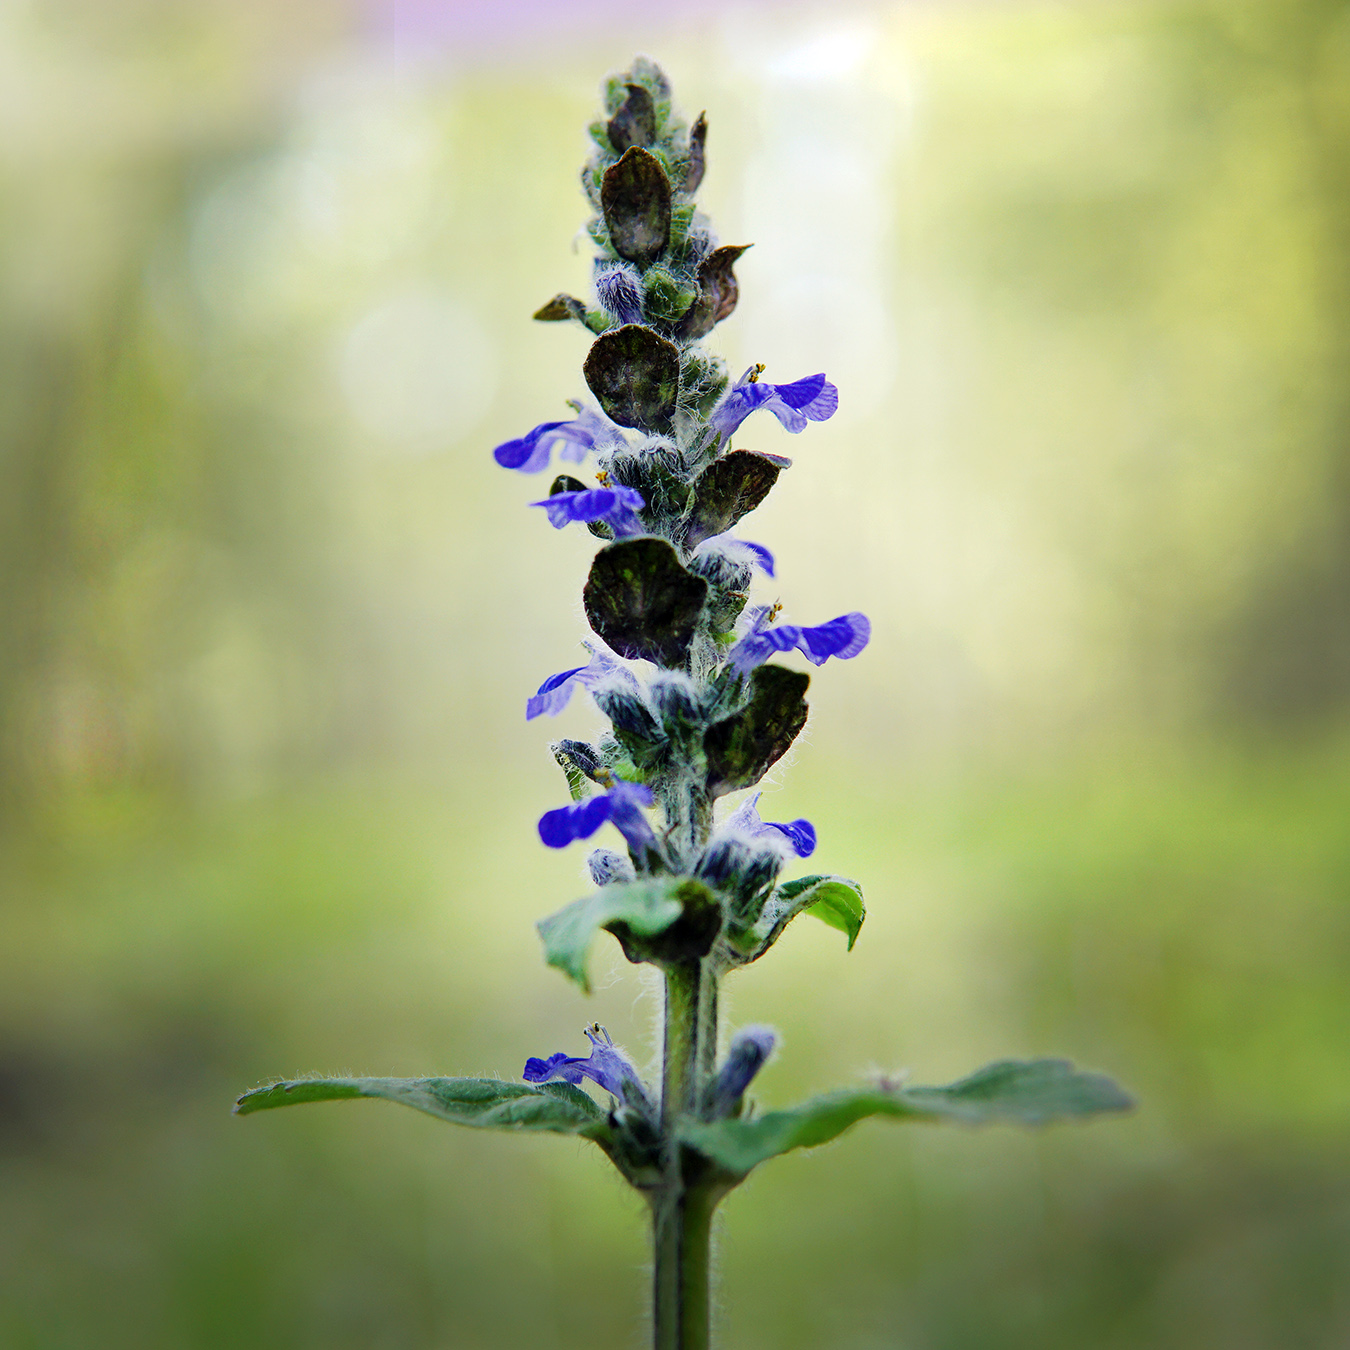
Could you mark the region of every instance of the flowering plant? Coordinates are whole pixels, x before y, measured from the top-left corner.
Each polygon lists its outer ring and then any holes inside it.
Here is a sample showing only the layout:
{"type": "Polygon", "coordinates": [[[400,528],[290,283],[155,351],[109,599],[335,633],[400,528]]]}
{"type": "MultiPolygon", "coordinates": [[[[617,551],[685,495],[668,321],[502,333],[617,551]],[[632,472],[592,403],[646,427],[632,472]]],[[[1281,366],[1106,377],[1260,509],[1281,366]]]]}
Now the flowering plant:
{"type": "Polygon", "coordinates": [[[731,444],[748,417],[765,408],[794,435],[837,411],[838,390],[822,373],[773,384],[757,364],[736,381],[702,341],[738,304],[734,265],[746,246],[719,246],[694,201],[705,167],[706,120],[688,126],[674,111],[664,73],[642,57],[604,87],[606,116],[590,128],[596,148],[583,173],[595,246],[595,304],[559,294],[535,318],[579,323],[594,335],[583,373],[596,407],[573,404],[574,418],[541,424],[493,451],[502,467],[531,475],[547,469],[553,454],[575,466],[594,456],[596,486],[561,472],[538,505],[556,529],[578,523],[602,540],[582,594],[593,637],[587,664],[550,675],[526,701],[526,718],[559,714],[578,688],[586,690],[612,725],[595,744],[562,738],[551,746],[573,799],[539,820],[540,840],[558,850],[612,825],[624,847],[594,849],[588,862],[596,889],[538,924],[546,960],[588,991],[587,951],[601,930],[616,938],[629,961],[656,966],[665,980],[660,1081],[648,1084],[600,1025],[588,1028],[589,1054],[528,1058],[520,1083],[487,1078],[321,1079],[280,1082],[246,1093],[235,1106],[240,1114],[296,1102],[355,1097],[390,1098],[460,1125],[574,1134],[596,1143],[650,1205],[654,1250],[654,1333],[657,1350],[696,1350],[709,1344],[709,1237],[714,1207],[757,1166],[783,1152],[825,1143],[865,1117],[1033,1124],[1127,1108],[1130,1100],[1111,1081],[1058,1060],[1000,1061],[946,1087],[918,1087],[883,1079],[759,1114],[745,1093],[776,1045],[771,1028],[742,1027],[719,1054],[718,990],[726,975],[765,956],[795,917],[809,914],[857,940],[865,917],[861,885],[840,875],[815,874],[779,882],[785,865],[813,854],[818,838],[809,820],[763,821],[754,790],[808,721],[807,674],[770,659],[796,649],[813,665],[857,657],[870,639],[870,622],[855,611],[812,626],[776,622],[780,606],[748,603],[756,569],[775,575],[771,551],[731,533],[765,498],[791,461],[731,444]],[[740,791],[749,794],[719,818],[718,801],[740,791]]]}

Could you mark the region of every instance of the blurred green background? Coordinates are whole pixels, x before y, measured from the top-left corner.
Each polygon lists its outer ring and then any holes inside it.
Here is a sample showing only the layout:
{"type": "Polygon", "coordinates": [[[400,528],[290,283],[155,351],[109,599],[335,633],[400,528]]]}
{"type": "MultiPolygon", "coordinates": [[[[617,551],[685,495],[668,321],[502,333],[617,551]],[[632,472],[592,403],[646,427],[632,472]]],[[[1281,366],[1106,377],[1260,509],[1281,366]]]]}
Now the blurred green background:
{"type": "MultiPolygon", "coordinates": [[[[777,1024],[784,1044],[757,1091],[778,1105],[884,1067],[943,1082],[1001,1054],[1062,1053],[1119,1077],[1143,1102],[1133,1118],[1033,1135],[872,1126],[758,1173],[725,1207],[723,1341],[738,1350],[1344,1347],[1350,1329],[1350,6],[1325,0],[762,6],[203,0],[15,0],[0,12],[0,1345],[23,1350],[576,1348],[641,1344],[646,1288],[643,1215],[597,1154],[563,1140],[480,1136],[370,1102],[232,1120],[232,1097],[269,1076],[312,1072],[517,1074],[527,1055],[581,1048],[580,1026],[598,1017],[640,1058],[650,1057],[654,987],[606,946],[590,1001],[541,964],[532,921],[581,893],[582,854],[544,855],[532,823],[564,790],[523,697],[576,655],[588,535],[558,535],[524,506],[541,486],[498,471],[487,453],[579,394],[584,334],[528,321],[543,299],[587,285],[577,174],[599,77],[644,49],[666,63],[687,112],[710,112],[708,207],[725,241],[757,243],[740,265],[742,308],[713,338],[737,369],[761,359],[778,380],[826,369],[842,390],[840,415],[794,440],[765,418],[746,443],[797,459],[747,533],[779,554],[778,594],[800,622],[862,608],[876,635],[864,658],[814,676],[812,725],[770,787],[768,808],[817,823],[820,865],[864,880],[871,916],[857,948],[805,921],[732,988],[732,1021],[777,1024]]],[[[586,734],[597,715],[577,701],[553,734],[586,734]]]]}

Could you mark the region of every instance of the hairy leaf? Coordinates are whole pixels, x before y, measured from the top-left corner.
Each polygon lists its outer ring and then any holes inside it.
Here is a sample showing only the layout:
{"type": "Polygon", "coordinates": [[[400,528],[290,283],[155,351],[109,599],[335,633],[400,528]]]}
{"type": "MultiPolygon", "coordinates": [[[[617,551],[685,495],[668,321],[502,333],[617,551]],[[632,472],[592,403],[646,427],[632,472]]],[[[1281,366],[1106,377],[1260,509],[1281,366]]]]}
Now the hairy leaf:
{"type": "Polygon", "coordinates": [[[705,734],[704,743],[708,767],[708,789],[713,798],[756,783],[789,748],[806,723],[809,708],[803,696],[809,684],[809,675],[768,663],[755,669],[750,676],[751,692],[747,706],[730,718],[714,723],[705,734]]]}
{"type": "Polygon", "coordinates": [[[790,1150],[824,1144],[869,1115],[952,1121],[970,1124],[1009,1123],[1030,1126],[1130,1109],[1134,1102],[1115,1083],[1101,1075],[1077,1071],[1067,1060],[1045,1059],[1030,1061],[998,1061],[947,1087],[873,1087],[841,1091],[809,1100],[796,1108],[769,1112],[757,1118],[685,1123],[681,1137],[726,1172],[741,1177],[763,1161],[790,1150]]]}
{"type": "Polygon", "coordinates": [[[413,1079],[383,1078],[318,1078],[281,1082],[244,1093],[235,1104],[234,1113],[244,1114],[298,1103],[369,1097],[402,1103],[452,1123],[471,1127],[581,1134],[597,1139],[609,1136],[605,1113],[584,1092],[568,1084],[552,1083],[535,1086],[486,1078],[429,1078],[413,1079]]]}
{"type": "Polygon", "coordinates": [[[688,339],[700,338],[708,334],[716,324],[730,315],[738,302],[739,288],[733,269],[734,264],[751,245],[738,246],[722,246],[712,251],[700,264],[697,275],[699,294],[681,319],[677,330],[680,337],[688,339]]]}
{"type": "Polygon", "coordinates": [[[786,927],[798,914],[806,913],[847,934],[849,951],[856,941],[866,916],[861,886],[856,881],[836,876],[812,875],[784,883],[775,890],[764,905],[754,926],[737,945],[744,950],[746,963],[757,959],[773,945],[786,927]]]}
{"type": "Polygon", "coordinates": [[[590,993],[585,957],[597,931],[619,925],[636,938],[653,938],[668,931],[685,913],[685,891],[693,886],[703,893],[707,889],[687,878],[675,877],[611,883],[539,922],[537,926],[544,945],[547,964],[557,967],[590,993]]]}
{"type": "Polygon", "coordinates": [[[685,528],[685,542],[692,549],[708,538],[723,533],[762,502],[775,484],[783,465],[781,460],[745,450],[736,450],[715,460],[695,481],[692,506],[685,528]]]}
{"type": "Polygon", "coordinates": [[[671,219],[671,187],[660,161],[645,149],[634,147],[626,150],[618,162],[605,171],[601,186],[601,207],[614,249],[620,256],[643,265],[652,262],[665,248],[669,238],[671,219]]]}
{"type": "Polygon", "coordinates": [[[681,663],[687,651],[707,594],[707,582],[684,569],[671,545],[662,539],[643,537],[618,541],[598,551],[583,591],[585,614],[595,632],[619,654],[630,659],[647,659],[669,668],[681,663]]]}
{"type": "Polygon", "coordinates": [[[679,348],[650,329],[630,323],[602,334],[591,347],[582,369],[588,385],[607,415],[619,425],[658,432],[668,425],[677,405],[680,367],[679,348]]]}

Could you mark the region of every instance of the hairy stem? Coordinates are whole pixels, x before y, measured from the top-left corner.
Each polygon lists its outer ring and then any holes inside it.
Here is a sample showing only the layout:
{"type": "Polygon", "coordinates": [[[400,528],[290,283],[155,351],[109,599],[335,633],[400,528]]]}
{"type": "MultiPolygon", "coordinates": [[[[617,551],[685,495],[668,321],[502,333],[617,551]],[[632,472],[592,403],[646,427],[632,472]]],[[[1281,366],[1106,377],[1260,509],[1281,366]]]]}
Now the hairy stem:
{"type": "Polygon", "coordinates": [[[706,1350],[710,1343],[710,1253],[711,1219],[718,1198],[702,1178],[691,1174],[691,1158],[677,1141],[679,1118],[698,1113],[711,1069],[716,1039],[715,977],[697,959],[667,967],[662,1108],[662,1132],[666,1141],[662,1185],[652,1198],[654,1257],[654,1343],[657,1350],[706,1350]]]}

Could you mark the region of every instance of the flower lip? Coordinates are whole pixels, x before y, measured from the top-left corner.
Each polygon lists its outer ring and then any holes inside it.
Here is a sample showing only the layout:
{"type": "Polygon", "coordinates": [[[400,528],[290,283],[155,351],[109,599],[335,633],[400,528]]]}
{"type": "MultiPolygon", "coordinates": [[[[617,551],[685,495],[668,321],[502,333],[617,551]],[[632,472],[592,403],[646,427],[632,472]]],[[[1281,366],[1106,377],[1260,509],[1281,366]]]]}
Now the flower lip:
{"type": "Polygon", "coordinates": [[[851,659],[865,648],[870,638],[870,621],[861,612],[852,612],[814,627],[795,625],[764,626],[767,612],[761,611],[752,624],[751,630],[729,651],[728,662],[743,675],[776,653],[796,648],[814,665],[822,665],[828,658],[851,659]]]}
{"type": "Polygon", "coordinates": [[[782,849],[784,840],[799,857],[806,858],[814,852],[817,842],[816,830],[809,820],[802,818],[786,823],[763,821],[758,812],[758,803],[763,793],[757,792],[742,802],[734,812],[725,819],[710,842],[709,849],[726,841],[738,839],[770,842],[782,849]]]}
{"type": "Polygon", "coordinates": [[[712,536],[700,543],[694,554],[695,558],[712,553],[722,553],[747,563],[758,566],[772,579],[775,575],[775,559],[771,551],[763,545],[735,537],[728,533],[712,536]]]}
{"type": "Polygon", "coordinates": [[[642,524],[635,513],[646,505],[641,494],[632,488],[616,486],[558,492],[545,499],[529,505],[544,508],[551,524],[560,529],[573,522],[582,523],[603,522],[610,525],[619,536],[642,532],[642,524]]]}
{"type": "Polygon", "coordinates": [[[652,806],[654,799],[651,790],[644,785],[629,782],[610,775],[608,791],[545,813],[539,820],[538,831],[543,844],[552,848],[562,848],[576,840],[590,838],[604,823],[612,823],[624,837],[632,852],[639,858],[659,849],[655,835],[641,808],[652,806]]]}
{"type": "Polygon", "coordinates": [[[579,414],[573,419],[539,424],[522,437],[502,443],[493,450],[493,457],[500,466],[525,473],[536,473],[548,467],[554,447],[559,446],[560,458],[574,462],[582,461],[589,450],[618,443],[622,436],[609,420],[597,411],[573,402],[572,406],[579,414]]]}
{"type": "Polygon", "coordinates": [[[650,1111],[650,1102],[645,1086],[630,1061],[614,1044],[608,1032],[595,1022],[584,1031],[593,1049],[588,1057],[570,1057],[564,1052],[558,1052],[545,1059],[532,1057],[527,1060],[522,1076],[525,1082],[536,1083],[559,1080],[579,1086],[583,1079],[590,1079],[619,1100],[650,1111]]]}
{"type": "Polygon", "coordinates": [[[637,693],[639,689],[636,677],[614,657],[600,648],[592,646],[592,660],[585,666],[557,673],[547,678],[534,695],[527,700],[526,720],[532,720],[541,714],[556,715],[565,709],[569,702],[574,688],[579,684],[593,690],[609,680],[637,693]]]}
{"type": "Polygon", "coordinates": [[[766,826],[781,833],[787,839],[798,856],[802,858],[808,857],[815,851],[817,840],[815,828],[807,819],[801,818],[787,823],[765,822],[766,826]]]}
{"type": "Polygon", "coordinates": [[[756,366],[750,368],[723,398],[709,417],[709,425],[724,438],[733,434],[753,411],[766,406],[789,432],[800,433],[810,421],[826,421],[838,409],[838,389],[820,373],[781,385],[760,381],[757,376],[762,367],[756,366]]]}

